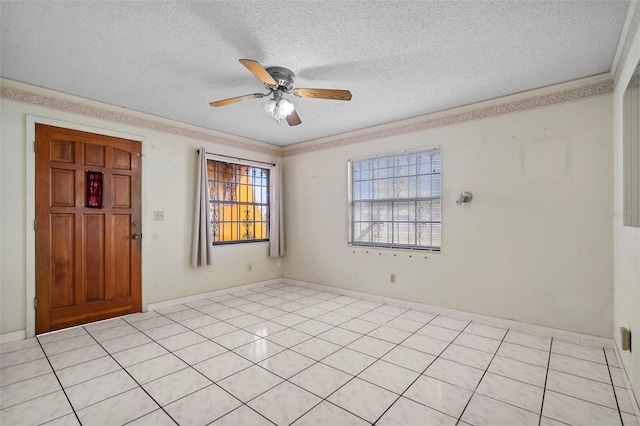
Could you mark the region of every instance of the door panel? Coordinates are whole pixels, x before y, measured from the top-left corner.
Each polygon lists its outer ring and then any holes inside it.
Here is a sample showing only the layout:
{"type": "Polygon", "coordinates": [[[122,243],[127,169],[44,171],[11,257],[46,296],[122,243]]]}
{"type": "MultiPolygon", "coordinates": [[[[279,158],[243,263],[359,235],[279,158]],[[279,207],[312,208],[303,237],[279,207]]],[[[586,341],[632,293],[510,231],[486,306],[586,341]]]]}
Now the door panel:
{"type": "Polygon", "coordinates": [[[51,205],[57,207],[73,207],[75,204],[75,172],[72,170],[52,170],[52,196],[51,205]]]}
{"type": "Polygon", "coordinates": [[[113,158],[113,169],[119,169],[130,170],[131,162],[131,153],[115,149],[113,151],[114,160],[113,158]]]}
{"type": "Polygon", "coordinates": [[[141,241],[132,237],[133,233],[140,235],[141,146],[139,142],[37,124],[36,129],[36,298],[36,334],[129,313],[141,311],[141,241]],[[102,208],[90,208],[85,202],[87,171],[96,172],[102,176],[102,208]]]}
{"type": "Polygon", "coordinates": [[[51,307],[55,308],[74,305],[74,295],[73,288],[75,264],[74,259],[75,224],[73,215],[67,214],[53,214],[52,218],[51,241],[51,307]]]}
{"type": "Polygon", "coordinates": [[[88,166],[96,166],[105,167],[105,146],[100,146],[87,144],[85,147],[85,159],[84,164],[88,166]]]}
{"type": "Polygon", "coordinates": [[[131,180],[130,176],[122,175],[113,175],[113,186],[112,197],[113,195],[112,205],[114,208],[123,209],[129,209],[131,206],[131,180]]]}
{"type": "Polygon", "coordinates": [[[105,230],[104,215],[88,214],[83,216],[83,236],[84,240],[83,261],[84,281],[86,284],[84,302],[91,302],[104,300],[105,274],[105,230]]]}
{"type": "Polygon", "coordinates": [[[123,254],[122,256],[114,257],[114,263],[112,269],[114,273],[114,297],[127,296],[131,294],[131,286],[130,279],[131,273],[130,262],[125,261],[129,256],[132,241],[131,236],[136,230],[131,228],[131,219],[129,215],[113,215],[113,232],[114,252],[123,254]]]}
{"type": "Polygon", "coordinates": [[[55,161],[69,163],[74,163],[75,159],[75,145],[73,141],[55,140],[50,140],[50,160],[55,161]]]}

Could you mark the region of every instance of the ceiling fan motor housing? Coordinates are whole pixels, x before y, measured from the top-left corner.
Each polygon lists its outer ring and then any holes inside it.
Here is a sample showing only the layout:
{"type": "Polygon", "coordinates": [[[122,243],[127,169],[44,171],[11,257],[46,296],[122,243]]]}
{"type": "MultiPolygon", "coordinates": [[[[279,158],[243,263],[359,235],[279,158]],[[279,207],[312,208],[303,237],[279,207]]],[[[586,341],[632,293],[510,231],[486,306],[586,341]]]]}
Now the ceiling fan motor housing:
{"type": "Polygon", "coordinates": [[[266,68],[266,70],[273,78],[277,82],[278,86],[277,90],[281,90],[288,93],[293,90],[293,85],[295,78],[294,72],[286,68],[280,67],[272,67],[270,68],[266,68]]]}

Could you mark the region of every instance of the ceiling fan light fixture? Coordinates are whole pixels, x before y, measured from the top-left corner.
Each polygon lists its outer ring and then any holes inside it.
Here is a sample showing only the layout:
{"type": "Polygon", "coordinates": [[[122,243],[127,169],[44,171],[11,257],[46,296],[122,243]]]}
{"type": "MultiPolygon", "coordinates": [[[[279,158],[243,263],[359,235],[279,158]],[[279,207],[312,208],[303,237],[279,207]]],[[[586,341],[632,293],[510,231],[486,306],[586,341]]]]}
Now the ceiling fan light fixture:
{"type": "Polygon", "coordinates": [[[278,123],[287,117],[292,114],[295,108],[291,102],[286,99],[282,99],[278,100],[274,99],[271,99],[264,104],[264,109],[265,113],[275,119],[278,123]]]}
{"type": "Polygon", "coordinates": [[[276,105],[276,101],[273,99],[269,99],[263,106],[264,112],[268,115],[273,115],[276,105]]]}

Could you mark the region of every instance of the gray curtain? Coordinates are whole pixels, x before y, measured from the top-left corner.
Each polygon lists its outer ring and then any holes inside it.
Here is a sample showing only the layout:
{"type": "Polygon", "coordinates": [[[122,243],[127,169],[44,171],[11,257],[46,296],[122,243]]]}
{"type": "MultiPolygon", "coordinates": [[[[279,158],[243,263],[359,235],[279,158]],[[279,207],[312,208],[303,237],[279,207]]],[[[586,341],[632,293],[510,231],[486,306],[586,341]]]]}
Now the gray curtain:
{"type": "Polygon", "coordinates": [[[209,208],[209,194],[206,152],[204,148],[200,148],[199,152],[196,185],[194,214],[193,229],[192,258],[192,267],[199,267],[213,264],[212,247],[212,238],[210,225],[209,208]]]}
{"type": "Polygon", "coordinates": [[[269,247],[269,253],[270,257],[281,257],[285,255],[284,232],[283,201],[282,172],[281,162],[277,161],[274,167],[271,168],[270,177],[270,224],[269,247]]]}

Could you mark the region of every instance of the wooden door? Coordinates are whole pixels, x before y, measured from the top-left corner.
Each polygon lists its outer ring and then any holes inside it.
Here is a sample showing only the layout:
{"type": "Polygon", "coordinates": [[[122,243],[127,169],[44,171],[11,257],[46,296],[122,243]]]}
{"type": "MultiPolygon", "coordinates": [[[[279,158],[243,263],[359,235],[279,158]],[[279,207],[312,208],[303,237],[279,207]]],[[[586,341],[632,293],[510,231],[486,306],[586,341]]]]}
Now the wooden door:
{"type": "Polygon", "coordinates": [[[36,129],[36,224],[36,334],[76,325],[141,311],[141,158],[141,142],[37,124],[36,129]],[[96,188],[102,192],[101,207],[96,207],[96,188]],[[89,198],[87,187],[89,181],[95,186],[92,193],[93,198],[89,198]],[[102,175],[102,187],[96,183],[102,175]]]}

